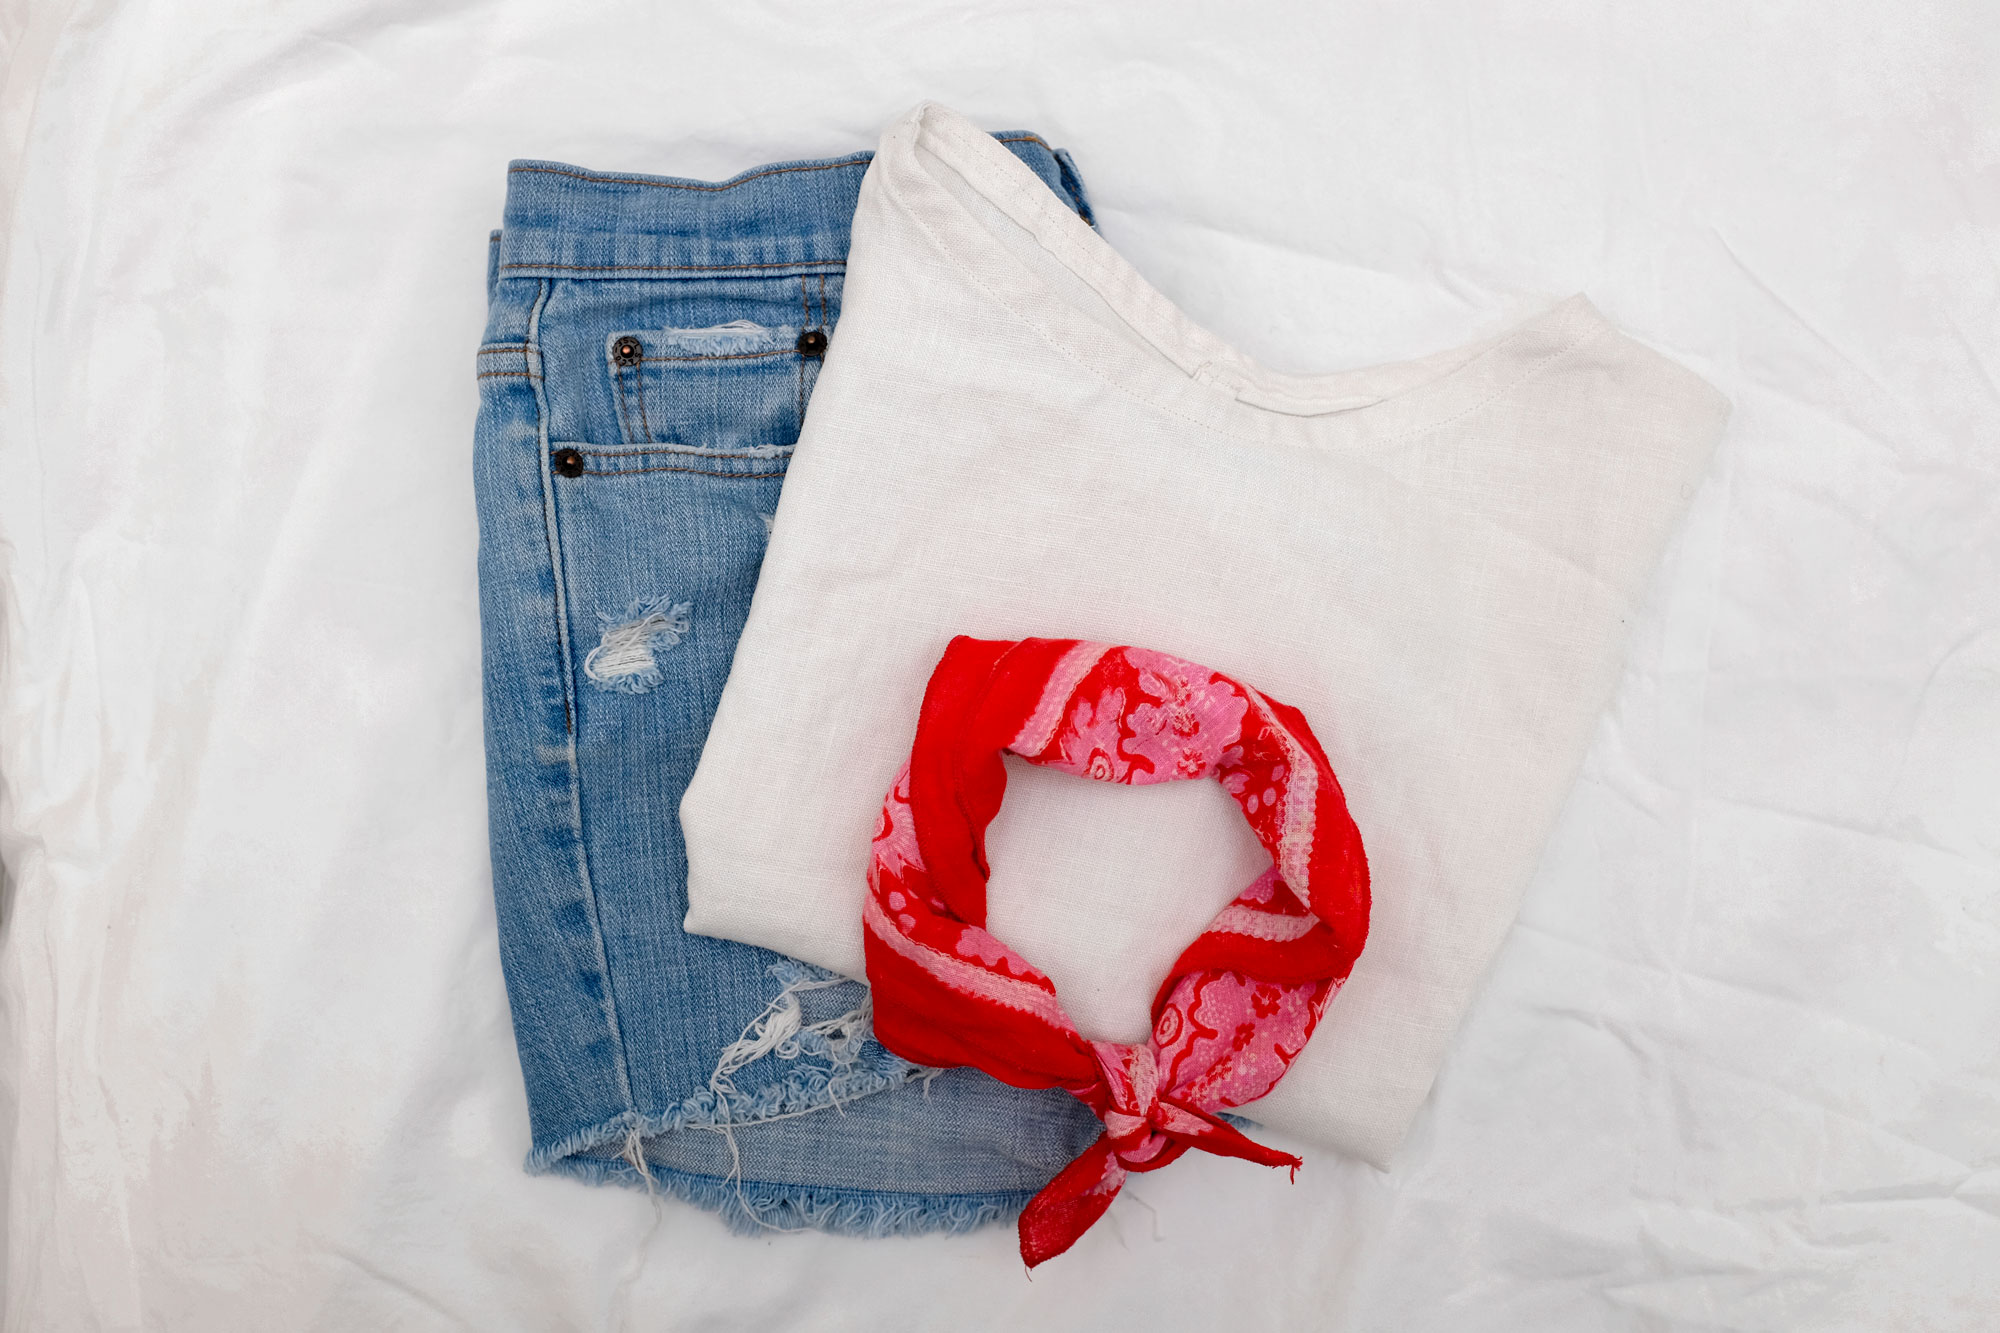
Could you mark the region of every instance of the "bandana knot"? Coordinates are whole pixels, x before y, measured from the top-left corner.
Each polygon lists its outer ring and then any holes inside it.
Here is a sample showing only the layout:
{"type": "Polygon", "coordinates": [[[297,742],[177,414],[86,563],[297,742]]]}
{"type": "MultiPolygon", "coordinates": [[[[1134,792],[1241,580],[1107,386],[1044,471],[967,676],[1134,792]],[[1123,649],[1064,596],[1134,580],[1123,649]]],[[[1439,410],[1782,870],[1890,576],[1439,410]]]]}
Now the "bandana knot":
{"type": "Polygon", "coordinates": [[[1105,1132],[1028,1203],[1019,1221],[1021,1254],[1031,1267],[1066,1250],[1105,1212],[1129,1173],[1157,1170],[1192,1149],[1295,1169],[1300,1159],[1252,1141],[1217,1113],[1265,1096],[1307,1042],[1326,1003],[1349,973],[1366,937],[1369,901],[1366,856],[1332,769],[1302,714],[1233,679],[1161,652],[1069,640],[985,641],[954,638],[929,681],[909,762],[887,793],[873,844],[862,926],[878,1038],[888,1050],[922,1065],[976,1067],[1017,1088],[1062,1088],[1091,1107],[1105,1132]],[[1213,777],[1235,801],[1273,861],[1181,954],[1155,997],[1151,1038],[1141,1045],[1089,1040],[1073,1026],[1048,977],[986,930],[986,829],[999,810],[1006,783],[1003,752],[1091,779],[1133,784],[1213,777]]]}
{"type": "Polygon", "coordinates": [[[1123,1166],[1131,1170],[1142,1170],[1170,1145],[1169,1126],[1159,1094],[1157,1061],[1151,1044],[1141,1046],[1093,1041],[1089,1043],[1101,1071],[1107,1105],[1099,1112],[1109,1144],[1123,1166]]]}

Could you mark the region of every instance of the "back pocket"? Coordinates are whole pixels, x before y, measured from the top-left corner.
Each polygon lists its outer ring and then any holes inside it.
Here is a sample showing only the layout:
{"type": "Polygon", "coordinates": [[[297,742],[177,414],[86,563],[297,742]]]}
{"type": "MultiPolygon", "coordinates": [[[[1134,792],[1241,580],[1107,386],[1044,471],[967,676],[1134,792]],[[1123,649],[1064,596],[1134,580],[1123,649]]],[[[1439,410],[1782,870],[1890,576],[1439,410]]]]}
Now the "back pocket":
{"type": "Polygon", "coordinates": [[[605,342],[605,355],[624,440],[628,444],[669,444],[711,449],[769,449],[794,445],[826,344],[825,330],[788,326],[772,327],[741,320],[711,328],[638,330],[614,333],[605,342]]]}

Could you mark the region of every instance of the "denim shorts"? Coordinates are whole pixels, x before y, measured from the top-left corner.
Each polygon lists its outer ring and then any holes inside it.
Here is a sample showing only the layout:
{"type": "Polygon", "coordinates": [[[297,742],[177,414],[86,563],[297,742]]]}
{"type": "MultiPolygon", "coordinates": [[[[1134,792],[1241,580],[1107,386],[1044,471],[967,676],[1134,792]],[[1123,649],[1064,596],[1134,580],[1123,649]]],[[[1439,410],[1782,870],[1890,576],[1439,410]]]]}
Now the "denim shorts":
{"type": "MultiPolygon", "coordinates": [[[[533,1129],[528,1169],[658,1188],[717,1211],[740,1230],[817,1228],[866,1234],[962,1229],[1009,1216],[1098,1134],[1097,1120],[1065,1093],[1016,1091],[975,1070],[928,1071],[888,1054],[872,1037],[866,987],[764,950],[684,933],[686,856],[676,809],[698,759],[747,613],[786,470],[820,364],[836,334],[851,219],[870,153],[773,165],[718,183],[591,171],[528,160],[511,165],[503,225],[492,237],[475,456],[490,833],[499,939],[533,1129]]],[[[1072,163],[1031,134],[999,136],[1068,205],[1090,218],[1072,163]]]]}

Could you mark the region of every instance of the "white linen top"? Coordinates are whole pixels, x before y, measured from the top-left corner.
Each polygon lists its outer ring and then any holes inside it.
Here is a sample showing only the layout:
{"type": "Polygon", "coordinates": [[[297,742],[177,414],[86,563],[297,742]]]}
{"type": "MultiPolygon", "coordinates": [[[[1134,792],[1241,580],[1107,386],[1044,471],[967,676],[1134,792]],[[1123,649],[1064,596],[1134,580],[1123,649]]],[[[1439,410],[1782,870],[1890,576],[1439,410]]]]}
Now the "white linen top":
{"type": "MultiPolygon", "coordinates": [[[[1244,1113],[1301,1137],[1385,1164],[1424,1099],[1480,977],[1508,928],[1618,676],[1627,624],[1719,435],[1728,405],[1699,378],[1618,332],[1580,295],[1494,339],[1407,363],[1314,377],[1272,373],[1192,324],[994,140],[949,110],[925,104],[888,130],[861,191],[841,315],[787,480],[756,596],[702,760],[681,807],[690,862],[688,930],[750,942],[862,976],[860,910],[871,838],[886,787],[908,755],[927,678],[950,637],[1075,637],[1159,649],[1225,672],[1302,711],[1330,756],[1368,849],[1374,903],[1368,945],[1308,1047],[1275,1090],[1244,1113]]],[[[1010,762],[1010,793],[990,833],[990,927],[1045,971],[1086,1036],[1143,1041],[1152,993],[1181,949],[1269,860],[1215,783],[1119,788],[1010,762]]]]}

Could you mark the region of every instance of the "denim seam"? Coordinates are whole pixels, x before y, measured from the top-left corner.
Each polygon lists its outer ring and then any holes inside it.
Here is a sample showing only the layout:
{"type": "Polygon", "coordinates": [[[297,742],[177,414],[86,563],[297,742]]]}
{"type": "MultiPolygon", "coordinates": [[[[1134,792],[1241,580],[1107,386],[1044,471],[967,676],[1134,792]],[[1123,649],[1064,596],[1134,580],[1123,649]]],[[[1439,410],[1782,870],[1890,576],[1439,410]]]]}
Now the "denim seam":
{"type": "Polygon", "coordinates": [[[768,479],[784,475],[785,468],[770,472],[741,472],[715,471],[697,468],[660,466],[656,467],[609,469],[586,469],[582,476],[613,477],[637,475],[649,473],[685,473],[729,479],[768,479]]]}
{"type": "Polygon", "coordinates": [[[777,167],[756,171],[718,183],[688,182],[649,179],[642,177],[615,177],[542,166],[514,166],[509,168],[510,174],[546,174],[610,185],[631,185],[696,192],[716,193],[730,190],[754,180],[787,173],[814,172],[869,166],[869,161],[847,159],[838,161],[777,167]]]}
{"type": "Polygon", "coordinates": [[[767,445],[740,447],[722,447],[682,444],[669,441],[656,441],[648,445],[626,447],[598,445],[580,441],[551,441],[553,446],[575,448],[589,457],[625,457],[664,454],[714,459],[756,459],[788,457],[794,452],[796,445],[767,445]]]}
{"type": "MultiPolygon", "coordinates": [[[[816,388],[818,369],[824,369],[824,351],[821,351],[819,368],[813,370],[810,388],[806,383],[808,376],[803,356],[800,363],[801,397],[795,432],[802,432],[806,407],[812,388],[816,388]]],[[[826,273],[822,271],[818,274],[819,296],[819,314],[817,327],[823,330],[830,329],[832,325],[826,302],[826,273]]]]}
{"type": "MultiPolygon", "coordinates": [[[[807,365],[804,356],[798,357],[798,419],[791,423],[794,436],[806,427],[806,404],[812,400],[812,392],[820,380],[820,368],[826,367],[826,353],[822,347],[818,369],[807,365]]],[[[823,269],[820,273],[820,317],[814,326],[822,331],[835,325],[826,314],[826,273],[823,269]]],[[[797,274],[801,283],[806,279],[806,274],[797,274]]]]}
{"type": "Polygon", "coordinates": [[[566,619],[566,597],[557,528],[554,487],[549,465],[548,424],[550,413],[545,382],[540,374],[539,321],[552,292],[551,283],[542,279],[528,317],[526,340],[523,349],[535,395],[540,470],[544,493],[544,516],[545,542],[549,556],[555,606],[555,628],[564,670],[564,699],[565,731],[574,738],[574,706],[568,671],[569,652],[566,619]]]}
{"type": "Polygon", "coordinates": [[[646,443],[654,442],[646,405],[647,396],[645,379],[641,367],[635,366],[631,368],[633,383],[633,397],[637,403],[640,421],[640,441],[646,443]]]}
{"type": "Polygon", "coordinates": [[[650,442],[636,432],[632,423],[628,393],[625,382],[625,368],[614,363],[612,370],[620,420],[621,432],[625,442],[633,444],[650,442]]]}
{"type": "Polygon", "coordinates": [[[646,356],[641,358],[641,362],[652,363],[675,362],[704,362],[743,359],[752,359],[801,354],[790,348],[779,348],[766,351],[742,353],[721,353],[709,355],[676,357],[672,356],[646,356]]]}
{"type": "Polygon", "coordinates": [[[626,402],[623,368],[614,363],[610,368],[620,425],[620,437],[626,443],[634,443],[626,402]]]}
{"type": "Polygon", "coordinates": [[[518,262],[501,265],[502,270],[557,270],[573,272],[727,272],[740,270],[781,268],[844,269],[845,261],[814,259],[800,259],[784,261],[754,262],[748,261],[725,264],[701,265],[645,265],[637,264],[581,265],[532,262],[518,262]]]}
{"type": "Polygon", "coordinates": [[[1073,160],[1067,150],[1050,150],[1058,166],[1059,176],[1070,196],[1076,213],[1095,230],[1094,212],[1085,193],[1080,175],[1075,169],[1073,160]]]}
{"type": "MultiPolygon", "coordinates": [[[[550,415],[545,380],[538,375],[533,380],[536,403],[539,463],[544,492],[544,525],[555,597],[557,645],[564,692],[567,744],[566,755],[570,781],[570,816],[578,879],[588,907],[594,960],[604,987],[602,1010],[612,1045],[618,1090],[628,1112],[635,1110],[626,1047],[617,1013],[616,983],[608,962],[601,915],[589,867],[588,849],[584,834],[581,803],[581,776],[577,761],[575,725],[575,667],[567,623],[566,570],[562,561],[558,512],[550,455],[549,428],[550,415]]],[[[553,289],[549,280],[542,279],[527,322],[527,351],[532,367],[540,370],[539,322],[553,289]]]]}
{"type": "MultiPolygon", "coordinates": [[[[806,400],[804,359],[802,355],[795,369],[796,390],[795,395],[795,429],[803,422],[806,400]]],[[[801,273],[798,277],[800,288],[802,311],[802,328],[810,328],[813,324],[808,298],[808,289],[805,274],[801,273]]]]}
{"type": "MultiPolygon", "coordinates": [[[[587,172],[570,171],[555,167],[532,165],[510,166],[509,174],[526,173],[546,174],[606,184],[629,185],[712,193],[726,191],[754,180],[787,173],[824,171],[854,167],[867,168],[872,161],[872,154],[866,159],[851,157],[831,162],[807,163],[756,170],[718,183],[672,181],[639,177],[615,177],[587,172]]],[[[1025,142],[1039,144],[1053,156],[1056,152],[1039,136],[1030,133],[995,137],[1001,143],[1025,142]]]]}

